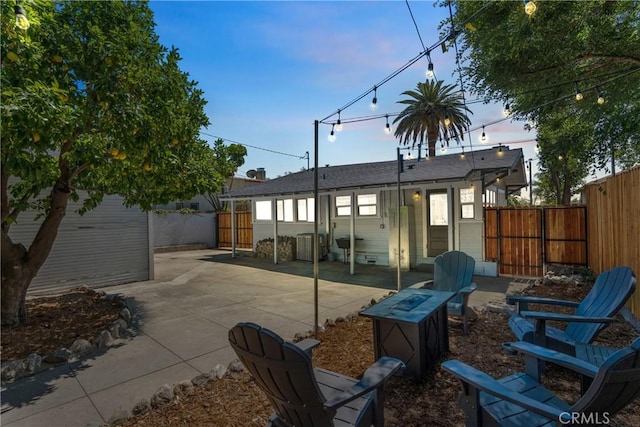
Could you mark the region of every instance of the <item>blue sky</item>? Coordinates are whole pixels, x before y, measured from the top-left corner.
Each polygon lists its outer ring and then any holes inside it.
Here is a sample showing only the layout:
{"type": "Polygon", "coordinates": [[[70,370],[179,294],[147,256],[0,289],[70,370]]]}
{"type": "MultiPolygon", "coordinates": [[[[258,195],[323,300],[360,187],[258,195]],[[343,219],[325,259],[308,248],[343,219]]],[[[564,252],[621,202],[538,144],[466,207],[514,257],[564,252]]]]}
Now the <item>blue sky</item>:
{"type": "MultiPolygon", "coordinates": [[[[313,122],[324,118],[373,87],[420,53],[423,49],[405,1],[257,1],[168,1],[152,0],[149,4],[155,15],[156,31],[163,46],[177,46],[182,57],[181,68],[197,81],[209,104],[204,108],[212,124],[201,135],[212,143],[216,136],[247,145],[248,155],[237,175],[243,176],[248,169],[265,168],[269,179],[306,167],[305,152],[310,151],[312,167],[314,140],[313,122]]],[[[385,118],[346,125],[332,144],[327,138],[332,126],[321,124],[319,134],[319,165],[332,165],[391,160],[395,158],[398,142],[393,136],[384,134],[385,118]]],[[[413,89],[419,81],[424,81],[428,61],[424,58],[377,90],[378,106],[375,114],[395,114],[403,109],[399,102],[403,91],[413,89]]],[[[439,40],[438,24],[449,14],[448,9],[438,8],[432,1],[409,1],[425,46],[429,47],[439,40]]],[[[483,145],[479,142],[480,128],[471,134],[474,149],[510,142],[535,139],[535,134],[523,130],[523,122],[502,121],[485,129],[490,142],[483,145]]],[[[444,53],[438,48],[431,52],[437,78],[453,84],[458,82],[455,67],[455,49],[444,53]]],[[[473,129],[502,118],[502,105],[470,104],[473,129]]],[[[341,113],[342,120],[374,114],[369,108],[371,94],[341,113]]],[[[535,157],[533,142],[510,145],[524,150],[526,159],[535,157]]],[[[466,137],[465,150],[469,151],[469,141],[466,137]]],[[[449,152],[460,152],[459,148],[452,147],[449,152]]],[[[474,100],[475,96],[467,93],[467,99],[474,100]]]]}

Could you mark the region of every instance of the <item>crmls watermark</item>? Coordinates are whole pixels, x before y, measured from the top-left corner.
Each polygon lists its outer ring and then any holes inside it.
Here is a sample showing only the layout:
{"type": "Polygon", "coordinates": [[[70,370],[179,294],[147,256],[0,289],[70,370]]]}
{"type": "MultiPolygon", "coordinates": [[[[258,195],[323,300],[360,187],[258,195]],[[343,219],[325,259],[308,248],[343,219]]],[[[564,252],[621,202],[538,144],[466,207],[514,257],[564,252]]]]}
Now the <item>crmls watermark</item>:
{"type": "Polygon", "coordinates": [[[561,424],[566,425],[607,425],[610,423],[609,412],[596,413],[592,413],[562,412],[558,418],[561,424]]]}

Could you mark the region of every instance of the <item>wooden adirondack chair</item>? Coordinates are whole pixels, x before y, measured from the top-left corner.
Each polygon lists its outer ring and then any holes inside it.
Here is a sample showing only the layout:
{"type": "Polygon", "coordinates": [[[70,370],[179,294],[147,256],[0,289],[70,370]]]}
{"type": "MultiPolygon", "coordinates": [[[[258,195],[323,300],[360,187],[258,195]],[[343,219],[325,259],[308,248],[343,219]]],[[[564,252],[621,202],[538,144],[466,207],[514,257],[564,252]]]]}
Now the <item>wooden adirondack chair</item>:
{"type": "Polygon", "coordinates": [[[459,378],[464,385],[458,401],[465,414],[467,426],[559,426],[568,424],[577,419],[581,425],[608,424],[608,420],[633,400],[640,392],[640,337],[631,345],[612,354],[599,367],[559,352],[524,343],[515,343],[513,348],[529,350],[528,354],[542,357],[547,361],[576,371],[593,379],[585,393],[572,405],[560,399],[540,384],[539,380],[525,373],[519,373],[497,380],[486,374],[457,360],[446,361],[442,365],[444,369],[459,378]]]}
{"type": "Polygon", "coordinates": [[[389,377],[404,367],[403,363],[395,358],[383,357],[366,370],[360,381],[326,370],[312,367],[310,352],[292,343],[286,342],[274,332],[252,323],[239,323],[229,331],[229,340],[232,347],[244,365],[252,375],[275,409],[267,425],[291,427],[349,425],[360,426],[383,425],[384,386],[389,377]]]}
{"type": "Polygon", "coordinates": [[[617,267],[599,274],[592,289],[582,302],[567,301],[555,299],[508,295],[506,303],[517,304],[517,314],[510,316],[509,325],[516,336],[519,340],[533,343],[574,356],[576,343],[591,343],[602,329],[604,329],[629,298],[635,289],[636,279],[631,269],[627,267],[617,267]],[[576,307],[574,315],[568,315],[556,313],[527,311],[528,305],[534,303],[570,307],[576,307]],[[569,322],[565,330],[545,325],[548,320],[555,321],[569,322]]]}
{"type": "Polygon", "coordinates": [[[469,296],[478,287],[472,280],[475,267],[475,261],[472,257],[461,251],[450,251],[437,256],[434,261],[434,279],[424,283],[423,288],[445,291],[455,292],[458,294],[447,303],[447,310],[449,315],[462,318],[464,335],[468,335],[467,309],[469,296]]]}

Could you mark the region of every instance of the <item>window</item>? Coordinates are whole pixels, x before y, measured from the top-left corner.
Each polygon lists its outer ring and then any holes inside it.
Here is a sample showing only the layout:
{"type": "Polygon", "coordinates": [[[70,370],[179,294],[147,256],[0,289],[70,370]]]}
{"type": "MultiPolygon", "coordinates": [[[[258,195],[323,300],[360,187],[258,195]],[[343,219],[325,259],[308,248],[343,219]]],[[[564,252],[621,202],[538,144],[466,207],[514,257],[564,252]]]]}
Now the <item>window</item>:
{"type": "Polygon", "coordinates": [[[366,194],[364,195],[357,195],[358,214],[362,216],[375,216],[377,213],[377,194],[366,194]]]}
{"type": "Polygon", "coordinates": [[[297,220],[300,222],[314,222],[315,214],[315,202],[314,198],[309,198],[305,199],[297,199],[297,216],[298,214],[297,220]]]}
{"type": "Polygon", "coordinates": [[[191,208],[189,209],[195,210],[199,210],[199,203],[195,202],[197,203],[190,203],[189,207],[191,208]]]}
{"type": "Polygon", "coordinates": [[[335,200],[336,204],[336,212],[337,216],[351,216],[351,196],[336,196],[335,200]]]}
{"type": "Polygon", "coordinates": [[[271,201],[255,201],[255,220],[261,220],[268,221],[272,220],[272,206],[271,201]]]}
{"type": "Polygon", "coordinates": [[[461,188],[460,191],[461,216],[462,219],[472,219],[475,217],[474,212],[475,212],[474,205],[474,188],[461,188]]]}
{"type": "Polygon", "coordinates": [[[286,199],[282,200],[277,200],[277,220],[287,222],[293,222],[294,217],[293,206],[293,199],[286,199]]]}
{"type": "Polygon", "coordinates": [[[184,208],[184,204],[182,203],[176,203],[175,205],[175,209],[178,210],[180,210],[184,208]]]}
{"type": "Polygon", "coordinates": [[[496,192],[495,190],[487,189],[484,195],[484,206],[496,206],[496,192]]]}
{"type": "Polygon", "coordinates": [[[448,226],[448,208],[447,193],[430,193],[429,196],[429,226],[448,226]]]}

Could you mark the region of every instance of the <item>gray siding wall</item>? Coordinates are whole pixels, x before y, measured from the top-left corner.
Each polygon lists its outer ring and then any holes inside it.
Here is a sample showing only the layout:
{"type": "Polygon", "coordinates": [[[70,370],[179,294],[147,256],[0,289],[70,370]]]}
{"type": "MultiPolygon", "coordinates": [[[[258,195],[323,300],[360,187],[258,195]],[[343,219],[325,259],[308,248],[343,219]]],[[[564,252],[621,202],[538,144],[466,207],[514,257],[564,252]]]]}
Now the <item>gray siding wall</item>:
{"type": "Polygon", "coordinates": [[[215,213],[204,213],[182,214],[177,212],[173,212],[160,214],[154,212],[152,215],[153,247],[173,246],[203,243],[212,249],[216,244],[216,217],[215,213]]]}
{"type": "MultiPolygon", "coordinates": [[[[30,292],[46,290],[61,287],[92,286],[111,285],[151,279],[149,233],[148,214],[137,208],[127,208],[123,206],[121,196],[105,196],[101,205],[81,217],[75,212],[82,204],[70,201],[66,215],[62,222],[50,255],[31,284],[30,292]]],[[[33,221],[36,215],[34,211],[27,211],[18,216],[18,222],[12,225],[9,234],[14,242],[19,242],[28,247],[31,243],[42,221],[33,221]]]]}

